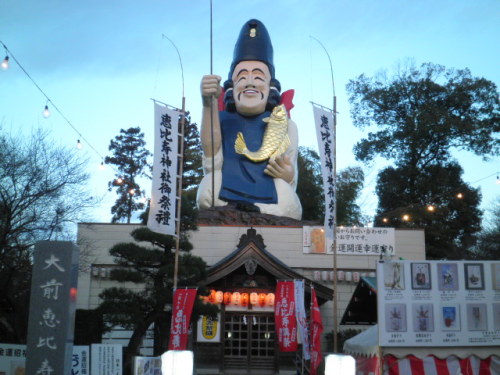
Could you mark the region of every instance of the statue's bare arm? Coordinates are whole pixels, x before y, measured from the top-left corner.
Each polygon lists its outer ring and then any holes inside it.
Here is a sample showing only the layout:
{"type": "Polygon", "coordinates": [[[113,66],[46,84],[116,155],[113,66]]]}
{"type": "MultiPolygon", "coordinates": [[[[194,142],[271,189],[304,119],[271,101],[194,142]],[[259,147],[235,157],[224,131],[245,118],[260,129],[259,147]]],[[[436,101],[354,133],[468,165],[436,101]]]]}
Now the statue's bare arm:
{"type": "Polygon", "coordinates": [[[202,112],[201,131],[201,139],[203,151],[206,157],[211,157],[217,153],[221,146],[221,134],[218,107],[218,98],[221,93],[221,87],[220,85],[221,77],[216,75],[207,75],[202,78],[201,87],[202,102],[203,106],[202,112]],[[212,146],[212,124],[213,126],[213,149],[212,146]]]}

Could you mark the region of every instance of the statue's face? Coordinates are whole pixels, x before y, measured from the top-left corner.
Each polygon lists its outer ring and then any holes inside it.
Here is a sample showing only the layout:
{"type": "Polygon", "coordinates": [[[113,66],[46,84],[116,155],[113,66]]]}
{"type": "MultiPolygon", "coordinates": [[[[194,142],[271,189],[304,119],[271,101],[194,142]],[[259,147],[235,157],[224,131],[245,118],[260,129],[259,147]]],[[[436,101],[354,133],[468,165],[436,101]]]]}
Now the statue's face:
{"type": "Polygon", "coordinates": [[[253,116],[261,114],[265,111],[266,105],[268,99],[270,88],[271,75],[269,69],[265,63],[258,61],[242,61],[236,65],[232,75],[234,98],[237,113],[247,116],[253,116]]]}

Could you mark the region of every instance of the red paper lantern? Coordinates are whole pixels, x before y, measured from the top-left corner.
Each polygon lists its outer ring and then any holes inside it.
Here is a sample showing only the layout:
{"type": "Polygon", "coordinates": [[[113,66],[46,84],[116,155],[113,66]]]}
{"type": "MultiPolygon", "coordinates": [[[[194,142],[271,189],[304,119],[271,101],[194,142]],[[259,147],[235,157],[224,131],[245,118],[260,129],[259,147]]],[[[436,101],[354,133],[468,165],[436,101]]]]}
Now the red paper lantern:
{"type": "Polygon", "coordinates": [[[208,297],[209,302],[213,304],[214,303],[216,302],[216,292],[215,290],[211,290],[210,295],[208,297]]]}
{"type": "Polygon", "coordinates": [[[223,292],[221,291],[217,291],[216,294],[216,303],[219,304],[223,303],[223,292]]]}
{"type": "Polygon", "coordinates": [[[231,301],[233,305],[239,305],[241,302],[241,296],[239,292],[234,292],[233,294],[232,292],[232,297],[231,301]]]}
{"type": "Polygon", "coordinates": [[[263,307],[264,305],[265,307],[266,299],[266,294],[264,293],[260,293],[259,296],[259,305],[263,307]]]}
{"type": "Polygon", "coordinates": [[[229,305],[231,303],[231,299],[232,295],[230,292],[225,292],[223,296],[223,301],[225,305],[229,305]]]}
{"type": "Polygon", "coordinates": [[[250,294],[250,301],[251,305],[255,305],[254,306],[258,304],[259,302],[259,298],[257,293],[254,292],[250,294]]]}
{"type": "Polygon", "coordinates": [[[245,307],[248,306],[249,300],[249,294],[247,293],[242,293],[241,296],[241,305],[245,307]]]}

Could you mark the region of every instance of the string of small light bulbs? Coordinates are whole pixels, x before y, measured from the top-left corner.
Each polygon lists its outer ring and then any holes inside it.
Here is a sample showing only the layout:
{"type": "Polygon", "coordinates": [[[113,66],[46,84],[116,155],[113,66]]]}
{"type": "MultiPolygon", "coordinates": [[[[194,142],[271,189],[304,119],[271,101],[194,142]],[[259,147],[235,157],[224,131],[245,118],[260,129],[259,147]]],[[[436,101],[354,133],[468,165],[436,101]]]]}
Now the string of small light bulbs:
{"type": "MultiPolygon", "coordinates": [[[[50,117],[51,113],[49,109],[49,103],[51,108],[55,109],[68,125],[77,133],[78,137],[76,146],[80,151],[83,147],[83,140],[95,154],[98,155],[101,161],[99,167],[100,171],[105,169],[104,157],[97,150],[81,133],[76,127],[62,112],[54,102],[53,102],[22,65],[15,56],[1,40],[0,44],[4,47],[6,55],[2,62],[0,64],[0,69],[5,71],[9,69],[10,61],[10,56],[13,59],[22,71],[29,79],[43,96],[45,97],[46,101],[42,114],[44,118],[50,117]]],[[[123,185],[126,181],[121,177],[117,177],[114,182],[117,185],[123,185]]],[[[132,188],[128,193],[135,196],[136,191],[132,188]]],[[[118,176],[118,171],[113,167],[111,167],[118,176]]],[[[147,201],[147,198],[143,197],[143,200],[147,201]]]]}
{"type": "MultiPolygon", "coordinates": [[[[1,40],[0,42],[5,49],[6,55],[0,66],[1,70],[7,70],[9,66],[10,55],[25,74],[46,99],[46,103],[42,114],[44,118],[48,118],[51,114],[49,108],[49,103],[61,116],[72,129],[78,134],[77,145],[78,150],[83,148],[81,141],[82,139],[101,159],[100,169],[104,169],[104,158],[82,134],[78,130],[67,118],[55,104],[33,79],[3,42],[1,40]]],[[[406,210],[415,206],[414,204],[409,206],[403,207],[378,215],[382,217],[382,223],[390,223],[389,216],[394,213],[406,210]]],[[[500,185],[500,171],[496,172],[470,184],[472,185],[496,175],[496,184],[500,185]]],[[[425,209],[429,212],[434,212],[438,207],[434,204],[428,204],[425,209]]],[[[401,216],[402,220],[407,222],[411,221],[411,216],[406,213],[401,216]]],[[[119,177],[115,180],[116,184],[120,185],[126,181],[123,178],[119,177]]],[[[464,195],[460,192],[457,192],[455,196],[458,199],[462,199],[464,195]]],[[[135,195],[135,190],[131,189],[130,194],[135,195]]],[[[431,201],[437,201],[437,197],[432,197],[431,201]]]]}

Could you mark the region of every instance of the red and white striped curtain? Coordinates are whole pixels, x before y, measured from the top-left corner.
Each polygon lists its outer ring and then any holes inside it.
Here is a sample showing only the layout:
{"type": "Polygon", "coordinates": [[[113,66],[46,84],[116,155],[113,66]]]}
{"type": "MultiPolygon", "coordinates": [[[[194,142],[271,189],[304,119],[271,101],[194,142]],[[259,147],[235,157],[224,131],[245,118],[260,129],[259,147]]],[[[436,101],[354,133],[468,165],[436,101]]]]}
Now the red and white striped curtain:
{"type": "MultiPolygon", "coordinates": [[[[440,359],[434,356],[429,356],[422,358],[418,358],[414,356],[409,356],[402,358],[397,358],[387,354],[384,358],[384,370],[383,375],[476,375],[500,375],[500,357],[493,356],[483,359],[475,356],[471,356],[463,359],[453,356],[448,357],[444,359],[440,359]]],[[[362,373],[358,375],[369,375],[369,372],[360,372],[362,373]]]]}

